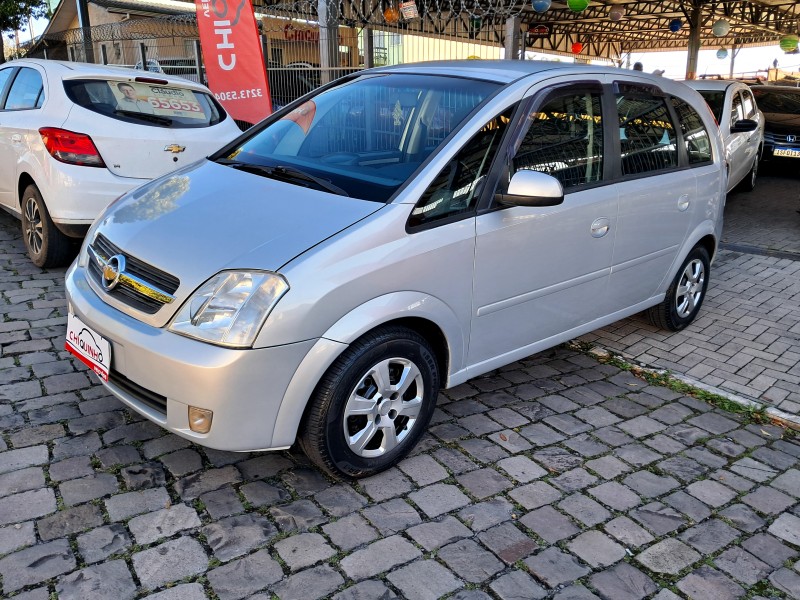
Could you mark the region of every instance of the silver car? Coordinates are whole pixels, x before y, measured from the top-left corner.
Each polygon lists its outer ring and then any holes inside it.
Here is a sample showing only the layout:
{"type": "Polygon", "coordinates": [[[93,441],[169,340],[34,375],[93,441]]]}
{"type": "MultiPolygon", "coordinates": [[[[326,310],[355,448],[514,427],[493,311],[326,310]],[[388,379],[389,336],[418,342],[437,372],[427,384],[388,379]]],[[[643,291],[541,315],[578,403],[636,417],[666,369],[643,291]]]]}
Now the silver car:
{"type": "Polygon", "coordinates": [[[710,266],[721,232],[725,184],[723,147],[710,111],[693,109],[703,100],[685,85],[649,75],[599,67],[512,61],[430,63],[372,70],[340,80],[287,106],[211,157],[139,188],[112,204],[92,227],[66,281],[70,312],[66,345],[101,377],[110,392],[142,415],[185,438],[213,448],[237,451],[288,449],[297,440],[312,460],[329,472],[358,478],[389,468],[409,452],[424,433],[440,391],[647,308],[654,323],[676,331],[687,326],[698,313],[708,285],[710,266]]]}
{"type": "Polygon", "coordinates": [[[725,150],[728,172],[728,181],[727,190],[731,191],[738,185],[742,191],[751,191],[755,188],[760,160],[764,149],[764,138],[765,120],[748,85],[737,80],[696,80],[684,82],[689,86],[698,91],[705,99],[719,124],[725,150]]]}

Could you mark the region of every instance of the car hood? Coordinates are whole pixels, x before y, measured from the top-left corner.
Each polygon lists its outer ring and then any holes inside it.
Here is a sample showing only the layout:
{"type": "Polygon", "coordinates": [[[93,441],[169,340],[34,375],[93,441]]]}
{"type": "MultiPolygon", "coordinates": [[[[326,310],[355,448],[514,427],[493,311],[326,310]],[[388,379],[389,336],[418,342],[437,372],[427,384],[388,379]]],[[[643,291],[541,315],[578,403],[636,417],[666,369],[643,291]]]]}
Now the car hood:
{"type": "Polygon", "coordinates": [[[273,180],[204,160],[138,188],[110,206],[93,228],[126,255],[145,262],[178,278],[181,282],[176,295],[181,301],[210,277],[224,269],[255,269],[276,271],[299,254],[385,206],[384,204],[340,196],[273,180]]]}
{"type": "Polygon", "coordinates": [[[796,115],[783,113],[764,113],[766,123],[765,126],[767,131],[780,134],[796,134],[800,133],[800,115],[796,115]]]}

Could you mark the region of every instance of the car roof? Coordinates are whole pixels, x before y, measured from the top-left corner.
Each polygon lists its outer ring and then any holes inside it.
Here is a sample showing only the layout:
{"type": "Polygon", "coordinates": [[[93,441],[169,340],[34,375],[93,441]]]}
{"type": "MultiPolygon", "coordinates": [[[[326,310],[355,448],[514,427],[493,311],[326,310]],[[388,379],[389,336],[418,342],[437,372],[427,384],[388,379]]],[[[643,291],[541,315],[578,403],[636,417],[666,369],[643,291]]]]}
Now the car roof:
{"type": "Polygon", "coordinates": [[[736,80],[685,80],[681,82],[696,90],[719,91],[723,91],[732,86],[737,84],[746,85],[736,80]]]}
{"type": "Polygon", "coordinates": [[[164,80],[171,84],[186,88],[208,90],[205,86],[180,77],[121,66],[106,65],[45,59],[22,58],[4,64],[11,66],[21,66],[34,64],[44,68],[47,72],[63,79],[72,79],[90,76],[133,81],[136,77],[164,80]]]}
{"type": "Polygon", "coordinates": [[[771,91],[780,92],[791,92],[795,93],[800,94],[800,87],[790,86],[768,85],[763,85],[756,88],[760,94],[767,93],[771,91]]]}

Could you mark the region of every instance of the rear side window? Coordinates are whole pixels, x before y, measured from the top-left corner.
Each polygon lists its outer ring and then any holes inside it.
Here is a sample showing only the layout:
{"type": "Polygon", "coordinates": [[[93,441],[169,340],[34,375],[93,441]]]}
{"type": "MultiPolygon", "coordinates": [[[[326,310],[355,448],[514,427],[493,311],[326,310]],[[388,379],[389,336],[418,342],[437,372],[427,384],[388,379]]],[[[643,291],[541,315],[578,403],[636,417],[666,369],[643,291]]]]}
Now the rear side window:
{"type": "Polygon", "coordinates": [[[563,95],[547,101],[528,117],[529,127],[513,160],[511,174],[523,169],[528,169],[547,173],[558,179],[565,190],[582,185],[601,181],[603,174],[603,126],[600,94],[580,91],[563,95]]]}
{"type": "Polygon", "coordinates": [[[7,68],[0,71],[0,102],[2,102],[3,93],[7,84],[11,77],[11,74],[14,72],[14,68],[7,68]]]}
{"type": "Polygon", "coordinates": [[[620,131],[622,175],[635,175],[672,169],[678,166],[678,155],[676,130],[671,120],[665,98],[653,95],[645,89],[638,89],[634,86],[625,86],[625,90],[616,95],[620,131]]]}
{"type": "Polygon", "coordinates": [[[673,97],[672,103],[678,116],[685,148],[687,152],[689,165],[705,164],[713,159],[709,134],[703,123],[699,114],[688,104],[679,98],[673,97]]]}
{"type": "Polygon", "coordinates": [[[743,104],[745,118],[752,119],[755,115],[756,111],[755,107],[755,103],[751,93],[745,90],[742,90],[741,93],[743,104]]]}
{"type": "Polygon", "coordinates": [[[41,107],[44,97],[42,77],[37,70],[28,68],[21,68],[13,82],[9,91],[4,108],[7,110],[21,110],[32,109],[41,107]]]}
{"type": "Polygon", "coordinates": [[[698,90],[709,106],[718,124],[722,122],[722,114],[724,106],[724,101],[725,95],[723,91],[698,90]]]}
{"type": "Polygon", "coordinates": [[[738,121],[744,118],[742,103],[740,96],[737,94],[733,96],[732,103],[732,107],[731,111],[730,120],[731,125],[734,125],[738,121]]]}
{"type": "Polygon", "coordinates": [[[122,121],[145,125],[170,128],[199,128],[211,126],[221,121],[225,116],[224,110],[209,94],[177,86],[167,86],[116,80],[73,80],[64,82],[65,90],[69,98],[75,103],[91,111],[122,121]]]}

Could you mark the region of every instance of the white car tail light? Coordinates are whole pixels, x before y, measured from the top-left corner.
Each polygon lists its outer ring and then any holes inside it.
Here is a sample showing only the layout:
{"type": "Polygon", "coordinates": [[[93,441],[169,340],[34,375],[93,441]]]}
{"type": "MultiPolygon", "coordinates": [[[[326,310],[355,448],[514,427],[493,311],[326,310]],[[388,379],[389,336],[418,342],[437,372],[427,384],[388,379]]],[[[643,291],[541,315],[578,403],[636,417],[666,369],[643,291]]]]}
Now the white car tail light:
{"type": "Polygon", "coordinates": [[[38,129],[47,150],[58,161],[70,164],[97,167],[105,167],[105,164],[90,136],[61,129],[45,127],[38,129]]]}

